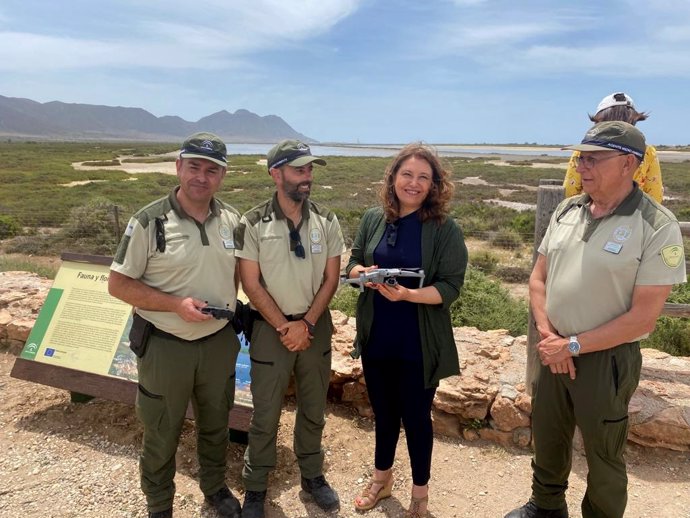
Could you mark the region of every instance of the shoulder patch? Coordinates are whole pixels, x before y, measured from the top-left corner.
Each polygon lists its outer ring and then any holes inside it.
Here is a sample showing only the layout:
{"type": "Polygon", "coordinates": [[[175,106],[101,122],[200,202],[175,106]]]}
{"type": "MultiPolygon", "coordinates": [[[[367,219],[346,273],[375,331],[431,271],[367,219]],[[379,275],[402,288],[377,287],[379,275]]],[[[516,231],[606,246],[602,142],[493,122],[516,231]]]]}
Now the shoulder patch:
{"type": "Polygon", "coordinates": [[[241,223],[233,229],[233,238],[236,251],[237,250],[243,250],[244,246],[246,227],[245,223],[241,223]]]}
{"type": "Polygon", "coordinates": [[[643,220],[652,227],[655,231],[659,229],[663,226],[673,221],[677,221],[673,213],[667,208],[661,205],[648,196],[644,196],[640,204],[640,213],[643,220]]]}
{"type": "Polygon", "coordinates": [[[684,251],[682,246],[678,245],[670,245],[661,249],[661,256],[663,260],[664,264],[670,268],[677,268],[684,260],[684,251]]]}
{"type": "Polygon", "coordinates": [[[153,201],[134,214],[133,218],[135,218],[144,229],[148,228],[149,223],[159,217],[165,216],[172,208],[172,207],[167,197],[153,201]]]}
{"type": "Polygon", "coordinates": [[[246,212],[243,216],[251,226],[255,225],[264,217],[270,216],[272,212],[272,200],[268,200],[253,208],[246,212]]]}

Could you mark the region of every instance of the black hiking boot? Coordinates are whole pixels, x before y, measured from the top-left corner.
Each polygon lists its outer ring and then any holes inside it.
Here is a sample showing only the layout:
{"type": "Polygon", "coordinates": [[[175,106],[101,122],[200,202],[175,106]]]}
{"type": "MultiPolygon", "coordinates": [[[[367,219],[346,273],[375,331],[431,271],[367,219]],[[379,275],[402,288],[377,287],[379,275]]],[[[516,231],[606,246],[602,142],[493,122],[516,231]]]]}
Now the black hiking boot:
{"type": "Polygon", "coordinates": [[[207,503],[216,510],[219,515],[224,518],[240,518],[241,508],[239,501],[232,493],[227,486],[223,486],[222,488],[212,495],[206,495],[205,498],[207,503]]]}
{"type": "Polygon", "coordinates": [[[555,510],[544,509],[537,506],[532,501],[528,501],[525,505],[510,512],[503,518],[568,518],[568,512],[567,507],[555,510]]]}
{"type": "Polygon", "coordinates": [[[303,490],[312,495],[313,499],[320,508],[325,511],[331,511],[339,508],[339,500],[338,496],[325,479],[323,475],[311,479],[301,478],[301,486],[303,490]]]}

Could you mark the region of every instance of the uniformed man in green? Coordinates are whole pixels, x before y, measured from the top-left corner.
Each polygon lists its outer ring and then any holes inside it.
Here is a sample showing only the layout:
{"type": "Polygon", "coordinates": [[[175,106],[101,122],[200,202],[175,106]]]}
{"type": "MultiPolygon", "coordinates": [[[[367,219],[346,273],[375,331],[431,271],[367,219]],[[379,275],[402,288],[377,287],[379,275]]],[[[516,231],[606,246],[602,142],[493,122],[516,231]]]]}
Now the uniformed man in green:
{"type": "Polygon", "coordinates": [[[109,282],[110,294],[134,306],[135,312],[130,338],[131,346],[138,356],[138,387],[136,410],[144,428],[142,451],[140,459],[141,486],[146,498],[150,518],[171,518],[175,486],[175,456],[187,407],[191,397],[195,417],[200,485],[208,503],[223,517],[240,518],[240,504],[225,484],[228,415],[234,401],[235,363],[241,346],[224,310],[234,310],[236,302],[236,267],[233,233],[239,223],[240,213],[214,197],[226,175],[227,159],[226,146],[219,137],[208,133],[196,133],[184,142],[176,163],[179,185],[167,196],[151,203],[136,213],[130,220],[111,267],[109,282]],[[205,312],[209,305],[218,307],[217,318],[205,312]]]}
{"type": "Polygon", "coordinates": [[[572,457],[572,440],[576,424],[581,430],[588,464],[587,489],[581,505],[582,518],[623,518],[627,500],[627,478],[624,452],[628,429],[628,404],[639,382],[641,363],[639,341],[651,332],[673,285],[686,282],[683,243],[679,225],[673,214],[642,192],[632,177],[644,155],[646,146],[644,135],[629,123],[615,121],[596,124],[586,134],[581,143],[565,148],[581,151],[576,172],[581,174],[584,194],[566,199],[556,208],[542,242],[530,280],[530,301],[541,340],[536,346],[543,365],[533,389],[533,441],[534,445],[532,495],[527,504],[506,514],[506,518],[566,518],[568,514],[565,498],[572,457]]]}
{"type": "Polygon", "coordinates": [[[324,455],[321,442],[325,419],[324,414],[330,377],[332,325],[328,305],[338,286],[341,255],[345,250],[341,229],[333,213],[310,200],[313,164],[326,165],[325,161],[312,155],[308,145],[294,140],[285,140],[273,147],[267,154],[268,171],[277,188],[273,197],[244,214],[235,239],[243,288],[249,298],[255,319],[250,341],[251,389],[254,410],[250,426],[243,476],[246,492],[242,512],[242,518],[263,518],[268,474],[276,466],[276,439],[283,400],[291,375],[295,376],[297,405],[294,435],[294,448],[301,474],[301,486],[323,510],[333,510],[339,507],[338,496],[322,476],[324,455]]]}

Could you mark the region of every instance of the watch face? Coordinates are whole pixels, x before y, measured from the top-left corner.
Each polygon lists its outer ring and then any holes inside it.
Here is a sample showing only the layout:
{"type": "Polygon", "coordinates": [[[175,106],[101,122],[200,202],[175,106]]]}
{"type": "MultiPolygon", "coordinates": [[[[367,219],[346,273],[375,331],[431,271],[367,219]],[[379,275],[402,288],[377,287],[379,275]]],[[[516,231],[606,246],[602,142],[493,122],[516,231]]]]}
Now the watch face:
{"type": "Polygon", "coordinates": [[[575,341],[570,341],[569,344],[569,350],[573,355],[579,354],[580,349],[580,345],[579,342],[575,341]]]}

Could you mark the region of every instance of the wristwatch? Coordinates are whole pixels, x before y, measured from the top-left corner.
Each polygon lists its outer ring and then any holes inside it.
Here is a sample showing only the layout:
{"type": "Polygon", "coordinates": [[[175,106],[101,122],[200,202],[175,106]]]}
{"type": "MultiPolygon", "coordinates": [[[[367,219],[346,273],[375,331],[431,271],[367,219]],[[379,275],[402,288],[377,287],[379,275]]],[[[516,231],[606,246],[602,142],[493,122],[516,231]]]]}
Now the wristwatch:
{"type": "Polygon", "coordinates": [[[571,335],[569,339],[568,349],[573,357],[578,357],[580,353],[581,346],[578,340],[576,335],[571,335]]]}

